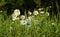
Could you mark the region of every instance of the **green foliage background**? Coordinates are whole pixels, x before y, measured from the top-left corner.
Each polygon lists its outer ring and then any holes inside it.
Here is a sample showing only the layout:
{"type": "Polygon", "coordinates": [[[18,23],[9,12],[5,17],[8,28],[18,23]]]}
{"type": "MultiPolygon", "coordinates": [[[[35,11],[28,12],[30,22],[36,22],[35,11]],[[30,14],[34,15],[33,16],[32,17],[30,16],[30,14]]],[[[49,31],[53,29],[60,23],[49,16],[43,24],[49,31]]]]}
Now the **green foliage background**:
{"type": "MultiPolygon", "coordinates": [[[[55,5],[57,10],[53,11],[53,10],[55,7],[54,6],[52,6],[53,9],[52,9],[52,13],[54,14],[55,13],[55,11],[57,11],[57,19],[55,15],[54,16],[52,15],[52,17],[51,17],[52,19],[50,20],[50,17],[46,17],[45,15],[44,16],[36,16],[33,18],[33,20],[32,20],[32,26],[31,27],[28,27],[24,25],[24,26],[20,24],[20,20],[16,21],[13,22],[11,18],[11,15],[9,16],[6,15],[7,14],[7,8],[10,8],[5,6],[6,4],[11,4],[12,5],[12,9],[11,10],[15,7],[17,6],[18,7],[19,6],[19,8],[21,8],[22,9],[23,8],[23,4],[25,3],[25,4],[28,2],[29,2],[27,5],[33,2],[32,2],[29,1],[32,1],[32,0],[30,0],[28,1],[28,0],[0,0],[0,9],[2,9],[3,8],[3,12],[2,13],[0,13],[0,37],[60,37],[60,5],[59,5],[60,3],[59,3],[59,0],[50,0],[49,5],[47,4],[48,0],[44,0],[47,1],[47,2],[41,2],[42,0],[33,0],[37,4],[37,7],[36,8],[43,7],[47,11],[49,10],[49,6],[51,1],[55,2],[56,5],[55,5]],[[38,22],[34,22],[34,20],[38,19],[37,20],[40,20],[38,22]],[[13,27],[10,29],[10,27],[13,27]],[[53,25],[52,23],[54,23],[53,25]],[[27,1],[25,2],[25,1],[27,1]],[[46,5],[48,5],[46,6],[46,5]],[[45,4],[44,4],[45,3],[45,4]],[[43,4],[43,5],[42,4],[43,4]],[[6,7],[6,8],[5,8],[6,7]]],[[[53,4],[52,4],[53,5],[53,4]]]]}

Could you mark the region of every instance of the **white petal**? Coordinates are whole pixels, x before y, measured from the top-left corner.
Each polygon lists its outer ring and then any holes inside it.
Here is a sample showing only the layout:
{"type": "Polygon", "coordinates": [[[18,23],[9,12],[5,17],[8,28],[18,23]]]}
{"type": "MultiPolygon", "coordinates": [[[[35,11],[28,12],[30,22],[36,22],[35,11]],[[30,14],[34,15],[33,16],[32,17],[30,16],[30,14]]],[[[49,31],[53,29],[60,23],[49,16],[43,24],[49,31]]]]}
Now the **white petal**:
{"type": "Polygon", "coordinates": [[[38,11],[35,10],[33,13],[34,15],[38,15],[39,14],[38,11]]]}

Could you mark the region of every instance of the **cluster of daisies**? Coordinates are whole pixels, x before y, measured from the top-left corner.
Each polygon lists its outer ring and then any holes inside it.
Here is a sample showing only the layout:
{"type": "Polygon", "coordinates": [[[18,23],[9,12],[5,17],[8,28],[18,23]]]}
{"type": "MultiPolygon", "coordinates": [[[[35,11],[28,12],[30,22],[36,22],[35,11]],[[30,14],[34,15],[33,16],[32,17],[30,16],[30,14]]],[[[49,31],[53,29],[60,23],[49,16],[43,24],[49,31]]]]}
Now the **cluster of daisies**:
{"type": "MultiPolygon", "coordinates": [[[[15,9],[13,14],[12,15],[12,19],[13,21],[18,20],[20,20],[20,24],[23,25],[25,25],[29,27],[32,25],[31,21],[34,16],[31,16],[32,14],[36,16],[37,15],[41,13],[43,14],[45,12],[40,10],[43,10],[43,8],[39,8],[38,10],[34,10],[33,13],[30,11],[28,11],[28,13],[29,17],[27,18],[26,19],[25,15],[21,15],[20,10],[19,9],[15,9]]],[[[48,15],[49,17],[49,12],[48,15]]]]}

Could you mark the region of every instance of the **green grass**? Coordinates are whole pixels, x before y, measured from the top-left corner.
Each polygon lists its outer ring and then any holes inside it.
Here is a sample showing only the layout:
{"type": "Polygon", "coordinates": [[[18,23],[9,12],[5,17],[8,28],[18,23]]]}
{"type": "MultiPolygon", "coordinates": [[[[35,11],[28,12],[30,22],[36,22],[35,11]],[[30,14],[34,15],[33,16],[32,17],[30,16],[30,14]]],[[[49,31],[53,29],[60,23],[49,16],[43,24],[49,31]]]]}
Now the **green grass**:
{"type": "Polygon", "coordinates": [[[20,20],[15,21],[13,22],[11,18],[11,16],[7,17],[6,21],[5,19],[4,21],[4,15],[2,14],[0,14],[0,37],[60,37],[60,23],[57,23],[57,18],[54,17],[54,18],[50,20],[50,17],[44,16],[46,15],[39,16],[39,15],[34,17],[32,21],[30,22],[32,22],[32,26],[30,27],[26,27],[28,26],[22,25],[20,24],[20,20]],[[35,20],[35,21],[34,22],[34,20],[35,20]],[[37,20],[37,21],[36,22],[36,20],[37,20]]]}

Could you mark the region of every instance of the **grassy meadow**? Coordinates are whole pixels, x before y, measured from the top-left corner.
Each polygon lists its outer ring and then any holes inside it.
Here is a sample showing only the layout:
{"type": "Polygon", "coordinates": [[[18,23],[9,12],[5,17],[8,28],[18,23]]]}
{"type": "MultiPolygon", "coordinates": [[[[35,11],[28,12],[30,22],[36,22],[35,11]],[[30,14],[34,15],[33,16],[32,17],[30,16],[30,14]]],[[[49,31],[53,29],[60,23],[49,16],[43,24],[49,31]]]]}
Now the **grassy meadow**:
{"type": "Polygon", "coordinates": [[[33,17],[31,22],[31,26],[29,27],[25,25],[20,24],[20,20],[13,21],[11,16],[8,16],[6,15],[6,11],[3,11],[2,13],[0,13],[0,37],[60,37],[60,23],[58,22],[58,18],[56,18],[56,16],[54,16],[51,20],[49,16],[46,16],[47,14],[45,13],[44,14],[39,14],[40,15],[34,16],[34,15],[31,15],[35,17],[33,17]],[[3,12],[5,12],[3,13],[3,12]]]}

